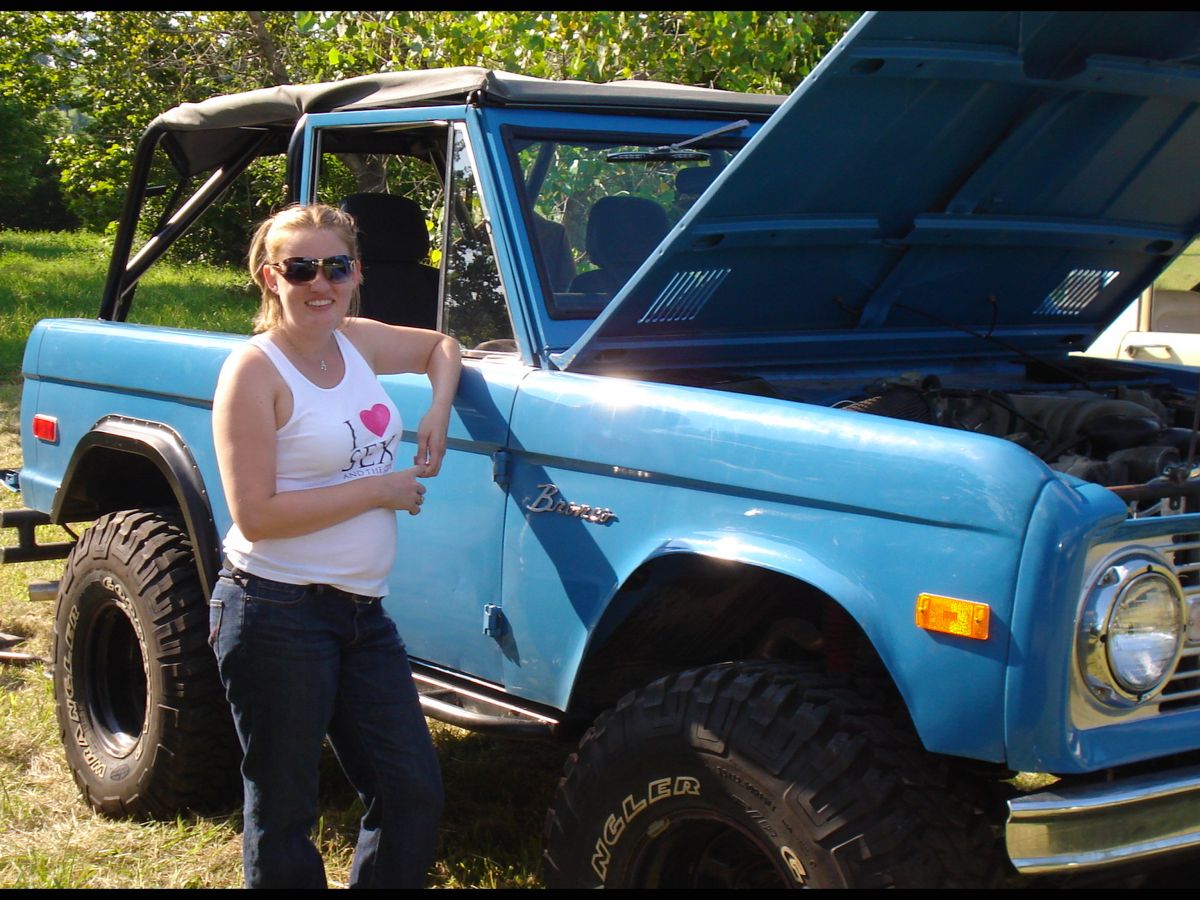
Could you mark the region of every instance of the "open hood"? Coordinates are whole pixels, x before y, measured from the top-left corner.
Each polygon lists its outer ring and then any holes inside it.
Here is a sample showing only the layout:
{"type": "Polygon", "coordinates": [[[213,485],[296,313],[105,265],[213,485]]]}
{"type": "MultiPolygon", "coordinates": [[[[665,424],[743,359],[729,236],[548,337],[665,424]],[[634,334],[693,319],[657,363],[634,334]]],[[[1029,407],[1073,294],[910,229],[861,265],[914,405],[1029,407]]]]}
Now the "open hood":
{"type": "Polygon", "coordinates": [[[575,345],[553,359],[572,370],[768,363],[1009,356],[1014,352],[1058,355],[1083,348],[1193,239],[1200,225],[1200,12],[1004,12],[870,12],[859,21],[734,159],[575,345]]]}

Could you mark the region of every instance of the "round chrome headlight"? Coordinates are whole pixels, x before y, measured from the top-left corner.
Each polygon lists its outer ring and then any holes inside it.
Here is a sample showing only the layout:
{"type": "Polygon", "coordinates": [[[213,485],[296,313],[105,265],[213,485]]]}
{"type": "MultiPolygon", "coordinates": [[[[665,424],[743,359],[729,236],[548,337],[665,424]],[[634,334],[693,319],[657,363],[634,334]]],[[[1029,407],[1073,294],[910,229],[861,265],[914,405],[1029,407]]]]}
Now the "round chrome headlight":
{"type": "Polygon", "coordinates": [[[1160,574],[1150,571],[1134,577],[1120,594],[1108,620],[1107,653],[1110,669],[1117,683],[1130,694],[1145,695],[1161,685],[1172,672],[1182,641],[1181,599],[1175,591],[1173,582],[1160,574]]]}
{"type": "Polygon", "coordinates": [[[1086,598],[1080,633],[1081,661],[1084,677],[1094,695],[1110,704],[1127,707],[1148,700],[1165,685],[1177,664],[1184,640],[1184,601],[1182,589],[1172,569],[1156,556],[1139,552],[1105,565],[1086,598]]]}

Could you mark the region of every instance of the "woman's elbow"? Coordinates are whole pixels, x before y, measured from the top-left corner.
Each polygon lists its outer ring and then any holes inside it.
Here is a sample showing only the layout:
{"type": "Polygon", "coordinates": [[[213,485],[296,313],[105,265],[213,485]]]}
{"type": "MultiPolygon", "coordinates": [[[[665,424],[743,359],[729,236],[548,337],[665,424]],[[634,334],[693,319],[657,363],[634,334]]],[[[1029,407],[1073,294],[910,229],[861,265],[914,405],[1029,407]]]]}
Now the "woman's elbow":
{"type": "Polygon", "coordinates": [[[252,543],[263,540],[270,536],[254,525],[235,521],[243,538],[252,543]]]}
{"type": "Polygon", "coordinates": [[[262,514],[254,509],[232,509],[233,520],[243,538],[251,542],[255,542],[277,536],[273,534],[270,524],[262,514]]]}
{"type": "Polygon", "coordinates": [[[239,525],[239,530],[244,539],[252,543],[256,543],[266,538],[267,535],[248,526],[243,526],[239,525]]]}

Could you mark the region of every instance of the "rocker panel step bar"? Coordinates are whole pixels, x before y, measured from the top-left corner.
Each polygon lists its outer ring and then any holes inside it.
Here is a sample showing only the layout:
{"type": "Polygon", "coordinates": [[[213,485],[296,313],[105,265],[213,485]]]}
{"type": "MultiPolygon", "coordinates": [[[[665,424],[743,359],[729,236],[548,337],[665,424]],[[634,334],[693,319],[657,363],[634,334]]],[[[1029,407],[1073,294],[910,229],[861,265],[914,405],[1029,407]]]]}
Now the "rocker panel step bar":
{"type": "Polygon", "coordinates": [[[542,740],[554,739],[560,721],[547,714],[516,703],[501,690],[428,667],[414,660],[412,666],[423,711],[431,718],[472,731],[510,738],[542,740]],[[459,704],[472,702],[501,710],[497,715],[470,709],[459,704]]]}

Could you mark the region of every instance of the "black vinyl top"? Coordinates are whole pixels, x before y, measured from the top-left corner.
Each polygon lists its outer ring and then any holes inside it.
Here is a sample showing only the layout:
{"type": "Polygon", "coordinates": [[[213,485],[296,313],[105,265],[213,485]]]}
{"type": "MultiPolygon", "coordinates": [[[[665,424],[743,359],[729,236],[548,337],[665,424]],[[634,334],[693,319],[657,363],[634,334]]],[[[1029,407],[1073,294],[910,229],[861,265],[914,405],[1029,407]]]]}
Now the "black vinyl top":
{"type": "Polygon", "coordinates": [[[782,96],[740,93],[644,80],[617,81],[603,84],[575,81],[552,81],[477,67],[452,68],[381,73],[328,83],[278,86],[214,97],[197,103],[185,103],[157,117],[149,128],[168,133],[168,150],[181,173],[190,175],[211,170],[231,157],[230,150],[265,129],[278,133],[278,149],[281,153],[296,122],[306,113],[383,109],[471,102],[493,105],[526,105],[556,107],[590,107],[724,113],[767,117],[787,99],[782,96]]]}

